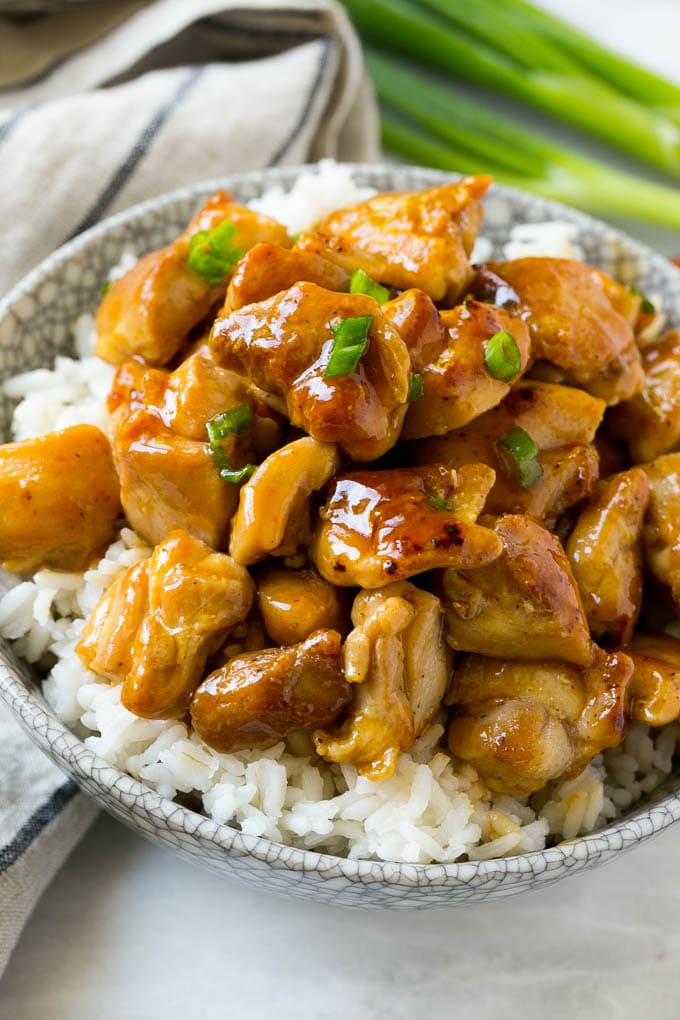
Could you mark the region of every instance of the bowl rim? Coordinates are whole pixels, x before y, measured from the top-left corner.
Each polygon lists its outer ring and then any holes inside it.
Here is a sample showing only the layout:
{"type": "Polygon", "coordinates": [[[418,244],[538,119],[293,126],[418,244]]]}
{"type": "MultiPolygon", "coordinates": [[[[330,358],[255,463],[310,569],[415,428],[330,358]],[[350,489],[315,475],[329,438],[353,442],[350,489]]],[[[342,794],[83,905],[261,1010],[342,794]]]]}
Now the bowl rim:
{"type": "MultiPolygon", "coordinates": [[[[20,676],[24,663],[18,671],[0,646],[0,695],[28,735],[65,771],[107,808],[113,797],[135,815],[150,816],[155,824],[181,821],[181,827],[205,848],[252,857],[267,865],[293,871],[340,872],[346,879],[394,885],[444,885],[495,880],[564,869],[574,870],[614,853],[627,850],[661,832],[680,819],[680,788],[593,833],[569,839],[551,847],[507,857],[449,863],[414,864],[349,858],[278,843],[263,837],[251,836],[158,794],[155,790],[99,757],[56,716],[34,688],[32,679],[25,685],[20,676]],[[99,787],[99,795],[89,788],[93,782],[99,787]]],[[[144,216],[217,190],[261,183],[262,188],[277,184],[287,184],[303,172],[315,170],[317,163],[267,168],[225,175],[178,188],[134,205],[107,218],[56,249],[13,286],[0,302],[0,326],[16,305],[52,273],[66,265],[71,258],[107,236],[112,231],[144,216]]],[[[585,213],[522,190],[493,183],[490,195],[528,199],[548,216],[570,221],[584,229],[606,227],[609,236],[626,251],[646,263],[657,263],[671,279],[675,273],[680,294],[680,270],[653,249],[611,225],[585,213]]],[[[456,178],[461,175],[408,164],[344,163],[352,172],[377,177],[408,171],[435,185],[456,178]]]]}

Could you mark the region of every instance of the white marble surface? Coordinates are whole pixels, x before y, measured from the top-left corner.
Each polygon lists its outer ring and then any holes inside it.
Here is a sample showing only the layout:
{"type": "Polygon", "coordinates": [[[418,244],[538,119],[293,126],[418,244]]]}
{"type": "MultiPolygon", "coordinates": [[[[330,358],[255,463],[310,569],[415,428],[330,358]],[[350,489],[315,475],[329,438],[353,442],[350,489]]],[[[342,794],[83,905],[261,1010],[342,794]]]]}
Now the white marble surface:
{"type": "MultiPolygon", "coordinates": [[[[1,1020],[210,1020],[224,1017],[332,1020],[388,1020],[512,1017],[590,1020],[680,1016],[680,826],[609,866],[532,895],[447,912],[408,914],[360,914],[272,898],[195,868],[133,835],[103,816],[54,882],[26,928],[0,988],[1,1020]]],[[[680,3],[671,0],[543,0],[548,5],[680,81],[680,3]]],[[[669,252],[680,252],[680,236],[636,228],[632,231],[669,252]]]]}

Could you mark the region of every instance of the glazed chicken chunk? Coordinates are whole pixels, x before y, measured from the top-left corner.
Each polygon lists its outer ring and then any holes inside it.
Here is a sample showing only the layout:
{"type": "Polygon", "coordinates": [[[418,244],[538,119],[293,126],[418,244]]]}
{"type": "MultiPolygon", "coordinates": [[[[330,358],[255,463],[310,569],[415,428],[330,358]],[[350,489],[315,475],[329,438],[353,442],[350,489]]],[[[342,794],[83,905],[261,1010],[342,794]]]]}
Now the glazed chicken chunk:
{"type": "Polygon", "coordinates": [[[394,580],[401,580],[437,567],[452,566],[471,569],[483,566],[496,558],[502,550],[501,542],[490,530],[475,524],[493,480],[493,472],[482,465],[470,465],[455,473],[439,464],[427,467],[355,472],[337,477],[333,482],[310,548],[310,555],[319,573],[335,585],[379,588],[394,580]]]}
{"type": "Polygon", "coordinates": [[[345,635],[349,629],[349,607],[342,591],[319,576],[313,568],[295,570],[276,565],[264,568],[258,577],[256,603],[267,633],[278,645],[291,645],[301,642],[317,629],[333,630],[345,635]]]}
{"type": "Polygon", "coordinates": [[[582,511],[567,543],[566,550],[583,602],[589,627],[594,637],[607,637],[619,644],[627,644],[631,637],[641,609],[643,556],[641,538],[643,521],[649,498],[649,485],[644,471],[636,466],[599,484],[595,494],[582,511]]]}
{"type": "Polygon", "coordinates": [[[658,342],[646,348],[642,353],[642,363],[645,375],[645,384],[641,392],[611,410],[607,417],[607,427],[612,434],[625,440],[633,460],[637,462],[649,461],[673,449],[680,441],[680,331],[672,330],[658,342]]]}
{"type": "MultiPolygon", "coordinates": [[[[222,481],[211,455],[208,443],[178,436],[165,428],[159,416],[143,408],[132,413],[118,429],[114,444],[115,457],[120,477],[120,495],[127,520],[136,531],[152,544],[160,543],[174,530],[180,528],[215,549],[224,548],[227,543],[229,522],[238,505],[239,491],[237,484],[222,481]]],[[[238,468],[248,462],[248,457],[241,453],[237,458],[232,452],[232,463],[238,468]]]]}
{"type": "Polygon", "coordinates": [[[264,458],[281,443],[281,416],[269,407],[246,379],[217,365],[212,359],[207,345],[202,345],[172,372],[149,367],[135,359],[128,359],[119,365],[107,402],[112,418],[114,435],[132,412],[144,408],[157,415],[167,430],[183,438],[206,441],[206,424],[226,410],[244,404],[249,406],[252,421],[248,433],[256,459],[264,458]]]}
{"type": "Polygon", "coordinates": [[[442,635],[441,608],[438,599],[406,582],[399,582],[373,592],[361,592],[355,600],[352,611],[353,629],[344,647],[345,676],[355,689],[351,712],[334,730],[320,729],[313,735],[317,752],[331,761],[354,763],[361,774],[373,779],[386,778],[393,773],[400,751],[409,748],[437,711],[448,681],[449,661],[442,635]]]}
{"type": "Polygon", "coordinates": [[[88,624],[77,650],[86,666],[116,682],[123,682],[122,702],[128,710],[141,717],[157,719],[182,718],[186,713],[191,695],[200,682],[207,658],[224,640],[230,627],[245,619],[253,603],[254,585],[246,570],[224,554],[217,553],[185,532],[175,531],[155,549],[151,558],[133,566],[105,593],[88,624]]]}
{"type": "MultiPolygon", "coordinates": [[[[237,205],[226,192],[217,192],[208,201],[178,239],[160,250],[147,254],[126,274],[111,285],[99,308],[96,318],[96,352],[99,357],[116,365],[129,356],[138,356],[149,364],[164,365],[171,361],[184,345],[191,330],[207,316],[214,304],[224,296],[229,269],[225,268],[224,276],[215,280],[211,274],[200,274],[190,264],[191,240],[203,231],[212,231],[228,222],[234,225],[233,235],[228,242],[235,262],[245,251],[259,241],[269,241],[285,246],[291,243],[285,228],[272,219],[237,205]]],[[[206,239],[204,248],[214,243],[206,239]]]]}
{"type": "Polygon", "coordinates": [[[416,287],[424,291],[434,300],[453,304],[462,293],[471,274],[468,259],[481,223],[482,209],[480,200],[491,182],[490,177],[471,177],[416,193],[393,193],[381,194],[331,215],[316,225],[314,233],[303,235],[296,243],[296,248],[324,255],[351,272],[358,266],[381,283],[401,290],[416,287]]]}
{"type": "Polygon", "coordinates": [[[646,521],[643,530],[643,543],[647,565],[658,580],[669,587],[676,610],[680,614],[680,453],[671,453],[656,459],[644,467],[649,483],[649,503],[646,521]]]}
{"type": "Polygon", "coordinates": [[[446,640],[454,649],[513,659],[562,659],[584,667],[591,663],[593,652],[582,602],[566,556],[558,539],[531,517],[506,515],[497,519],[493,529],[502,544],[503,554],[489,565],[471,571],[449,569],[444,572],[441,585],[445,611],[446,640]]]}
{"type": "Polygon", "coordinates": [[[336,294],[305,281],[265,301],[242,308],[216,320],[211,335],[211,347],[216,361],[225,367],[245,375],[266,392],[280,397],[290,421],[321,442],[336,443],[354,460],[365,461],[380,457],[396,443],[406,414],[411,368],[409,354],[397,330],[388,322],[376,301],[364,294],[336,294]],[[343,341],[343,330],[352,330],[360,326],[361,339],[343,341]]]}
{"type": "Polygon", "coordinates": [[[485,463],[496,471],[496,480],[485,506],[486,513],[497,514],[506,512],[531,514],[551,526],[564,510],[592,494],[599,476],[597,452],[592,444],[605,409],[604,402],[576,388],[524,379],[501,403],[465,426],[440,437],[433,437],[415,442],[413,448],[417,460],[422,463],[442,462],[456,468],[473,463],[485,463]],[[525,487],[520,484],[516,473],[501,454],[498,444],[515,429],[521,429],[537,446],[540,477],[525,487]]]}
{"type": "Polygon", "coordinates": [[[491,790],[520,797],[540,789],[554,778],[576,776],[600,751],[620,744],[625,731],[628,686],[633,672],[633,662],[622,652],[608,654],[595,646],[592,664],[584,668],[557,661],[522,662],[471,655],[459,663],[449,693],[455,712],[447,734],[452,754],[474,765],[491,790]]]}
{"type": "Polygon", "coordinates": [[[630,715],[632,720],[654,727],[663,726],[676,720],[680,715],[680,640],[668,634],[643,634],[637,633],[625,652],[633,660],[634,669],[629,695],[630,715]]]}
{"type": "Polygon", "coordinates": [[[576,260],[544,258],[524,258],[514,261],[489,264],[489,268],[500,276],[518,295],[530,329],[533,356],[551,366],[550,380],[575,384],[612,405],[628,399],[644,388],[644,373],[632,325],[616,308],[611,296],[615,288],[624,289],[600,272],[576,260]]]}
{"type": "Polygon", "coordinates": [[[117,477],[108,439],[97,427],[79,425],[34,439],[0,445],[0,561],[7,570],[22,572],[48,567],[64,570],[84,570],[114,537],[116,520],[121,510],[117,477]]]}
{"type": "Polygon", "coordinates": [[[279,445],[282,433],[281,419],[241,377],[216,365],[203,345],[170,374],[133,360],[124,361],[118,370],[108,402],[113,418],[115,456],[120,475],[121,497],[128,520],[151,543],[161,542],[174,528],[182,528],[217,549],[227,545],[228,525],[238,503],[238,483],[221,477],[215,450],[209,445],[208,423],[234,409],[246,415],[237,431],[226,434],[217,451],[236,471],[266,456],[279,445]]]}
{"type": "Polygon", "coordinates": [[[339,634],[331,630],[318,630],[298,644],[283,648],[269,648],[235,657],[224,667],[208,676],[199,686],[191,701],[191,718],[194,729],[209,746],[221,752],[270,747],[292,732],[330,724],[349,702],[350,689],[343,676],[339,634]]]}
{"type": "Polygon", "coordinates": [[[276,450],[262,463],[241,490],[238,505],[231,527],[230,553],[238,563],[254,564],[268,556],[288,557],[297,555],[309,545],[312,532],[311,500],[315,493],[324,486],[338,469],[339,457],[335,445],[318,442],[310,437],[304,437],[276,450]]]}
{"type": "Polygon", "coordinates": [[[253,303],[260,302],[303,281],[313,283],[329,291],[347,292],[351,273],[317,253],[284,248],[279,245],[264,242],[254,246],[239,262],[229,284],[223,314],[253,303]]]}
{"type": "MultiPolygon", "coordinates": [[[[423,396],[410,404],[402,431],[402,438],[416,438],[443,434],[466,425],[483,413],[499,404],[509,391],[511,382],[516,381],[526,368],[529,359],[530,345],[528,330],[522,320],[490,305],[470,300],[450,311],[440,313],[440,340],[418,350],[419,371],[423,385],[423,396]],[[512,344],[518,363],[514,373],[504,379],[491,372],[485,361],[493,337],[496,344],[512,344]],[[502,340],[503,334],[509,334],[509,339],[502,340]]],[[[499,346],[499,354],[503,358],[503,351],[499,346]]]]}

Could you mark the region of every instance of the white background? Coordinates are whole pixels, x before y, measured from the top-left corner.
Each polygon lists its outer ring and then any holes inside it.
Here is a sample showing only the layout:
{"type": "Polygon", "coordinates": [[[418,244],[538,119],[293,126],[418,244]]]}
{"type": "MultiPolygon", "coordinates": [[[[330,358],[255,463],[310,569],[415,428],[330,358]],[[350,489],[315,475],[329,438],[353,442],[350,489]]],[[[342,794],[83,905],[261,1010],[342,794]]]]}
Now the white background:
{"type": "MultiPolygon", "coordinates": [[[[102,816],[42,899],[17,948],[0,989],[0,1020],[177,1020],[275,1017],[279,1020],[365,1020],[530,1018],[548,1016],[552,1020],[680,1018],[680,826],[609,866],[531,895],[443,912],[359,913],[278,899],[208,873],[146,843],[102,816]]],[[[608,42],[680,81],[680,1],[670,0],[542,0],[548,6],[593,31],[608,42]]],[[[631,232],[680,255],[680,237],[631,226],[631,232]]]]}

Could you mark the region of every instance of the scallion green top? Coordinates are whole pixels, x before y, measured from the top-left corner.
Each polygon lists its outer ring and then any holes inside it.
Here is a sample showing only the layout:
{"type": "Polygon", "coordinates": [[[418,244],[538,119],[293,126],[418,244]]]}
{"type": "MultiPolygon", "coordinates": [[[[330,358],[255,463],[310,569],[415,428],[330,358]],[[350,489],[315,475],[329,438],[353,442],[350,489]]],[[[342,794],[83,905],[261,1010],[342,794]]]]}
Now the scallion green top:
{"type": "Polygon", "coordinates": [[[521,368],[521,353],[515,340],[509,332],[502,330],[493,335],[484,345],[484,359],[487,370],[494,379],[506,382],[515,377],[521,368]]]}
{"type": "Polygon", "coordinates": [[[364,294],[370,296],[381,305],[388,301],[390,296],[389,289],[376,282],[362,268],[356,268],[353,272],[350,279],[350,293],[355,294],[364,294]]]}
{"type": "Polygon", "coordinates": [[[206,430],[208,435],[210,455],[217,469],[221,480],[237,484],[249,478],[257,466],[249,463],[240,469],[233,468],[225,451],[223,444],[224,440],[250,430],[252,426],[252,416],[250,406],[244,403],[227,410],[206,423],[206,430]]]}
{"type": "Polygon", "coordinates": [[[230,273],[245,251],[230,244],[238,230],[232,221],[225,220],[213,229],[197,231],[190,239],[187,260],[189,267],[206,282],[211,285],[219,283],[230,273]]]}
{"type": "Polygon", "coordinates": [[[331,378],[349,374],[355,370],[367,346],[369,330],[373,321],[373,315],[346,318],[333,325],[334,340],[329,360],[324,373],[325,378],[331,378]]]}
{"type": "Polygon", "coordinates": [[[539,450],[535,442],[527,432],[519,427],[515,427],[495,443],[497,452],[502,465],[507,474],[516,481],[523,488],[528,488],[537,482],[543,475],[543,471],[538,459],[539,450]]]}

